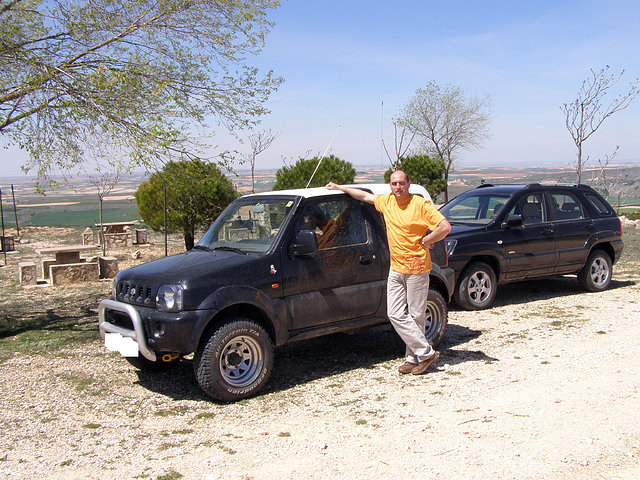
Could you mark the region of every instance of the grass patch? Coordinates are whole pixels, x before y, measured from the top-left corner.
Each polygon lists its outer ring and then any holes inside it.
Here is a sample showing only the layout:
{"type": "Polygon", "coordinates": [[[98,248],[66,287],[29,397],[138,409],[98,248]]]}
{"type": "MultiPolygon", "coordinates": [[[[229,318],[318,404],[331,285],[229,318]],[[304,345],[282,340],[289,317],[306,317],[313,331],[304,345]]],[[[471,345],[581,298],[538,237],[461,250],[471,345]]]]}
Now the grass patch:
{"type": "Polygon", "coordinates": [[[194,420],[205,419],[210,419],[215,417],[216,415],[215,413],[209,412],[198,413],[194,418],[194,420]]]}
{"type": "Polygon", "coordinates": [[[57,375],[58,377],[73,385],[76,391],[82,392],[88,389],[90,385],[94,384],[97,381],[90,375],[86,374],[83,372],[65,372],[67,373],[57,375]]]}
{"type": "Polygon", "coordinates": [[[170,470],[165,473],[158,476],[156,480],[176,480],[184,477],[183,476],[183,475],[178,472],[174,470],[170,470]]]}
{"type": "Polygon", "coordinates": [[[160,409],[154,412],[153,415],[155,416],[162,417],[166,417],[176,415],[181,415],[189,411],[189,407],[183,406],[178,406],[171,409],[160,409]]]}

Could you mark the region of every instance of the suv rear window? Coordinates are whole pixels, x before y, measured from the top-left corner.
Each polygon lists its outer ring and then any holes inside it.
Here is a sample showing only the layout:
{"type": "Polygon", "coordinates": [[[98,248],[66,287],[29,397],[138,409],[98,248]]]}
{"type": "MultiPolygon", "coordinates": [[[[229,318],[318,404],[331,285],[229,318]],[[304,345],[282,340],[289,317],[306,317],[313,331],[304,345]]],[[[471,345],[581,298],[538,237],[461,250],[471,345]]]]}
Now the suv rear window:
{"type": "Polygon", "coordinates": [[[586,194],[585,196],[587,199],[600,215],[612,215],[614,212],[604,203],[603,203],[601,199],[596,196],[592,194],[586,194]]]}

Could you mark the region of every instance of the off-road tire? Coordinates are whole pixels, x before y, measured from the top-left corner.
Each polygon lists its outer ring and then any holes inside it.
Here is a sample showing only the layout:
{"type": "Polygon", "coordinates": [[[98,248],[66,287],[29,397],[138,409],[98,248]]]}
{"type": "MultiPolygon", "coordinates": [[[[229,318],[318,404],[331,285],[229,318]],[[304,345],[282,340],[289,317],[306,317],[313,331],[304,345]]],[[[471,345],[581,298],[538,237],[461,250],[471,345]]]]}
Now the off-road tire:
{"type": "Polygon", "coordinates": [[[436,289],[429,289],[427,308],[427,315],[425,331],[425,337],[434,349],[443,339],[447,328],[448,318],[448,307],[445,299],[436,289]]]}
{"type": "Polygon", "coordinates": [[[264,387],[270,376],[273,365],[273,343],[266,331],[258,324],[242,317],[235,317],[230,319],[211,332],[208,337],[204,338],[194,357],[193,364],[196,379],[203,391],[214,399],[227,402],[235,401],[255,395],[264,387]]]}

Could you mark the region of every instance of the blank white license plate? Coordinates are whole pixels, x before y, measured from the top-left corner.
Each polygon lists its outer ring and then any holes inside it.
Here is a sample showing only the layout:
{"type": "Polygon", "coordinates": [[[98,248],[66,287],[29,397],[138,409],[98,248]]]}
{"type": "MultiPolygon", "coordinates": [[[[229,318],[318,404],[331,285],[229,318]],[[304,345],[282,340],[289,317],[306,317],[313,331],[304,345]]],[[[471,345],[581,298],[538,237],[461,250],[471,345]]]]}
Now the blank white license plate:
{"type": "Polygon", "coordinates": [[[138,357],[139,355],[138,343],[133,339],[117,333],[105,333],[105,344],[106,348],[112,351],[117,351],[125,357],[138,357]]]}

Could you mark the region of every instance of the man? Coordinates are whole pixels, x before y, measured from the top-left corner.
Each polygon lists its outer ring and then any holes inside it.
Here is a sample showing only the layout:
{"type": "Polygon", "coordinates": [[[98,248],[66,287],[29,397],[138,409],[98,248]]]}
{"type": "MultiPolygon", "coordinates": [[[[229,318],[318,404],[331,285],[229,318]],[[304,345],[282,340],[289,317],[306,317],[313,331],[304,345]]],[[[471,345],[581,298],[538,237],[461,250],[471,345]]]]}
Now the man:
{"type": "Polygon", "coordinates": [[[424,335],[431,263],[429,251],[433,244],[445,238],[452,228],[441,213],[426,199],[409,193],[410,180],[404,171],[397,170],[392,173],[390,180],[391,193],[387,195],[375,195],[360,189],[341,186],[331,182],[326,185],[326,189],[343,191],[357,200],[371,204],[384,215],[390,254],[390,268],[387,287],[387,311],[389,319],[406,346],[406,361],[398,369],[400,373],[419,375],[425,373],[430,365],[437,361],[439,354],[431,347],[424,335]]]}

